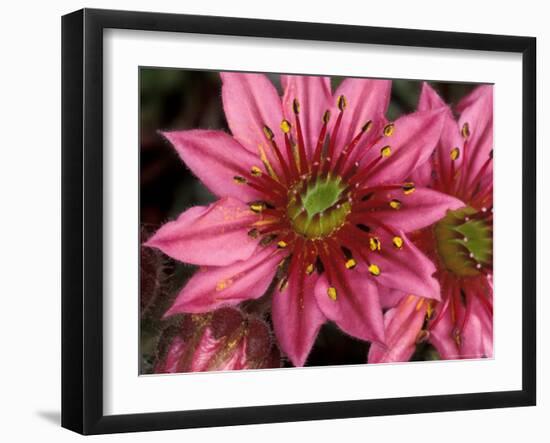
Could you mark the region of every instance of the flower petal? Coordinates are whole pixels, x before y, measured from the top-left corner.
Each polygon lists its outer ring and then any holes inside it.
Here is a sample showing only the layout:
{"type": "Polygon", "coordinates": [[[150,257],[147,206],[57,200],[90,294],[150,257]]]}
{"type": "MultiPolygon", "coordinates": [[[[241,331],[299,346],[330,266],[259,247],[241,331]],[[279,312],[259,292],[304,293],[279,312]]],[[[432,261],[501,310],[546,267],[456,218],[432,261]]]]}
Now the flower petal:
{"type": "Polygon", "coordinates": [[[468,302],[472,304],[470,307],[471,311],[461,333],[462,341],[461,354],[462,358],[492,358],[493,354],[493,318],[486,309],[476,297],[471,297],[468,302]]]}
{"type": "Polygon", "coordinates": [[[327,320],[318,306],[313,292],[318,279],[316,273],[309,276],[297,271],[289,274],[288,286],[282,291],[276,290],[273,299],[272,310],[274,329],[278,343],[283,352],[287,355],[295,366],[303,366],[312,347],[322,324],[327,320]]]}
{"type": "Polygon", "coordinates": [[[315,289],[315,294],[319,307],[326,317],[336,323],[341,330],[354,337],[364,340],[384,343],[384,332],[383,317],[376,285],[372,282],[370,277],[355,270],[344,270],[338,277],[338,281],[331,283],[336,290],[336,300],[328,296],[329,283],[325,274],[320,277],[315,289]]]}
{"type": "Polygon", "coordinates": [[[283,101],[283,106],[285,117],[291,124],[293,129],[294,138],[296,141],[295,124],[295,118],[293,110],[293,106],[294,98],[298,100],[300,107],[300,112],[299,116],[304,136],[306,153],[312,158],[316,146],[323,122],[322,119],[324,112],[333,106],[330,82],[330,77],[282,75],[281,82],[284,90],[283,101]]]}
{"type": "MultiPolygon", "coordinates": [[[[389,103],[392,84],[391,80],[347,78],[340,85],[337,89],[334,95],[334,101],[335,103],[342,94],[345,97],[347,105],[344,112],[336,140],[336,154],[338,154],[361,130],[364,125],[370,120],[373,125],[371,129],[361,140],[361,146],[367,146],[375,139],[382,129],[386,122],[385,116],[389,103]]],[[[336,120],[336,115],[332,118],[336,120]]]]}
{"type": "Polygon", "coordinates": [[[370,348],[368,358],[368,363],[380,363],[408,361],[416,350],[416,341],[423,324],[426,313],[427,303],[423,298],[411,295],[402,299],[400,303],[394,308],[388,310],[384,316],[386,344],[385,346],[377,343],[373,343],[370,348]]]}
{"type": "MultiPolygon", "coordinates": [[[[465,156],[467,165],[467,188],[476,184],[471,182],[477,175],[485,163],[490,158],[493,147],[493,85],[484,85],[476,88],[458,104],[457,109],[461,114],[458,123],[460,129],[464,124],[468,124],[470,134],[467,139],[467,144],[465,156]]],[[[492,165],[490,165],[487,171],[488,174],[492,174],[492,165]]],[[[490,180],[485,183],[490,183],[490,180]]]]}
{"type": "Polygon", "coordinates": [[[380,251],[370,254],[369,260],[380,268],[380,275],[376,277],[378,283],[389,288],[399,290],[411,295],[440,300],[440,287],[438,281],[432,277],[436,270],[435,265],[407,238],[405,234],[401,232],[396,232],[402,241],[402,247],[396,248],[393,244],[393,237],[379,229],[376,233],[381,243],[381,247],[380,251]]]}
{"type": "Polygon", "coordinates": [[[457,147],[462,154],[463,149],[464,140],[460,133],[459,127],[454,117],[450,108],[430,85],[425,82],[423,84],[418,106],[418,111],[426,111],[444,108],[444,123],[440,139],[431,162],[427,162],[420,166],[415,177],[411,178],[418,180],[420,171],[424,171],[427,168],[433,169],[440,183],[438,187],[446,189],[453,179],[451,166],[453,162],[456,170],[460,169],[463,158],[461,154],[457,160],[451,160],[451,151],[457,147]]]}
{"type": "Polygon", "coordinates": [[[251,187],[235,181],[235,177],[247,175],[253,166],[261,167],[261,159],[247,151],[229,135],[221,131],[201,130],[165,132],[163,134],[173,145],[184,162],[199,179],[216,195],[220,197],[228,196],[233,197],[245,202],[261,198],[262,194],[251,187]]]}
{"type": "Polygon", "coordinates": [[[373,207],[374,214],[387,225],[394,227],[405,232],[410,232],[430,225],[445,217],[447,211],[466,206],[463,202],[451,196],[426,188],[418,188],[408,195],[404,195],[403,190],[395,191],[391,191],[384,194],[384,197],[388,202],[397,200],[401,203],[399,209],[392,209],[388,203],[382,203],[378,206],[373,207]]]}
{"type": "Polygon", "coordinates": [[[400,118],[394,122],[394,130],[391,136],[383,136],[379,142],[369,149],[361,162],[360,171],[366,167],[369,172],[368,178],[364,181],[368,185],[374,185],[384,183],[401,182],[411,175],[414,170],[429,159],[439,140],[443,126],[445,115],[443,109],[413,113],[400,118]],[[389,155],[380,159],[382,148],[390,147],[389,155]]]}
{"type": "Polygon", "coordinates": [[[224,110],[231,131],[236,140],[252,153],[258,154],[260,145],[264,151],[274,169],[280,173],[281,169],[264,132],[264,126],[268,126],[272,130],[277,144],[284,155],[284,138],[280,127],[283,117],[282,103],[277,91],[273,84],[264,74],[238,73],[225,72],[220,74],[222,79],[222,98],[224,110]]]}
{"type": "Polygon", "coordinates": [[[170,309],[166,313],[164,317],[179,313],[200,313],[209,311],[225,305],[235,305],[245,300],[258,298],[266,292],[275,274],[278,264],[282,257],[282,252],[270,247],[266,247],[258,250],[252,257],[244,261],[240,261],[228,266],[220,267],[207,267],[198,270],[179,293],[170,309]]]}
{"type": "Polygon", "coordinates": [[[191,208],[180,215],[177,220],[165,224],[146,242],[146,246],[158,248],[167,255],[179,261],[198,265],[223,266],[249,258],[257,246],[257,242],[247,234],[251,224],[258,220],[258,216],[251,211],[247,205],[233,198],[226,197],[208,206],[199,206],[191,208]]]}

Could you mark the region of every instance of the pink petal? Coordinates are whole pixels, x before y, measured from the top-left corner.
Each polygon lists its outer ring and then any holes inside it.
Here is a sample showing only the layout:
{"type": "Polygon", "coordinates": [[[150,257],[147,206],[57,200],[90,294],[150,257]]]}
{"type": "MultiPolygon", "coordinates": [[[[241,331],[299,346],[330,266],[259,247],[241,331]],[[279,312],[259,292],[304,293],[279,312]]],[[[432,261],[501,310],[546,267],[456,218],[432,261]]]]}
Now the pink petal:
{"type": "MultiPolygon", "coordinates": [[[[484,164],[490,157],[493,146],[493,86],[489,85],[484,85],[478,87],[460,102],[457,108],[461,113],[458,124],[461,129],[466,122],[469,127],[470,135],[468,138],[465,156],[467,165],[468,181],[467,187],[476,185],[471,182],[477,175],[484,164]]],[[[486,172],[492,176],[492,164],[486,172]]],[[[486,180],[485,184],[492,184],[492,180],[486,180]]]]}
{"type": "Polygon", "coordinates": [[[427,111],[439,108],[444,107],[448,108],[448,106],[435,90],[426,82],[423,81],[417,109],[419,111],[427,111]]]}
{"type": "Polygon", "coordinates": [[[333,108],[330,80],[328,77],[283,75],[281,81],[284,90],[283,101],[283,106],[285,117],[291,124],[293,129],[294,139],[296,140],[296,131],[295,118],[293,110],[293,102],[296,98],[300,105],[300,112],[299,116],[304,136],[306,151],[311,158],[315,149],[322,126],[322,118],[325,111],[333,108]]]}
{"type": "Polygon", "coordinates": [[[459,359],[461,356],[456,340],[456,331],[455,322],[459,323],[463,316],[463,312],[462,305],[457,306],[461,312],[455,312],[455,318],[453,323],[452,310],[450,304],[454,295],[454,283],[452,280],[449,284],[446,280],[442,280],[441,285],[442,297],[443,301],[438,304],[428,326],[429,332],[429,341],[435,347],[442,359],[459,359]]]}
{"type": "Polygon", "coordinates": [[[395,199],[401,201],[401,207],[397,210],[391,208],[388,203],[383,203],[378,207],[374,207],[374,214],[387,225],[394,227],[405,232],[410,232],[430,225],[445,217],[447,211],[466,206],[463,202],[451,196],[426,188],[418,188],[409,195],[405,195],[402,190],[396,191],[391,191],[384,193],[384,197],[388,202],[395,199]]]}
{"type": "Polygon", "coordinates": [[[413,113],[400,118],[394,122],[394,131],[392,135],[384,137],[368,151],[361,163],[361,168],[369,168],[370,173],[365,184],[372,185],[404,181],[416,168],[424,163],[429,159],[439,140],[443,126],[445,114],[443,109],[430,111],[413,113]],[[389,157],[381,158],[373,167],[371,163],[381,156],[381,149],[387,146],[391,148],[391,153],[389,157]]]}
{"type": "Polygon", "coordinates": [[[242,201],[251,201],[262,197],[262,194],[251,187],[244,184],[237,183],[233,177],[247,175],[253,166],[262,167],[261,162],[258,156],[252,154],[247,151],[229,135],[220,131],[202,130],[165,132],[163,134],[173,145],[184,162],[199,179],[216,195],[222,197],[227,196],[236,198],[242,201]]]}
{"type": "Polygon", "coordinates": [[[312,347],[321,325],[327,320],[318,306],[314,294],[315,286],[319,277],[314,273],[308,276],[300,272],[292,272],[289,277],[287,288],[282,291],[276,290],[273,296],[272,310],[274,329],[278,343],[283,352],[287,355],[295,366],[303,366],[312,347]]]}
{"type": "MultiPolygon", "coordinates": [[[[360,146],[368,146],[377,136],[381,131],[386,122],[385,116],[390,100],[392,81],[388,80],[346,78],[337,89],[334,95],[334,101],[335,103],[342,94],[345,98],[347,103],[342,119],[336,140],[336,152],[337,154],[360,132],[362,127],[370,120],[373,125],[370,131],[362,137],[360,146]]],[[[335,110],[332,119],[337,119],[338,110],[335,110]]]]}
{"type": "Polygon", "coordinates": [[[461,334],[462,338],[461,354],[462,358],[492,358],[493,354],[493,318],[481,303],[477,297],[472,297],[467,301],[472,304],[470,307],[471,311],[465,324],[461,334]]]}
{"type": "Polygon", "coordinates": [[[336,282],[331,282],[337,290],[337,300],[331,299],[328,295],[329,282],[324,274],[320,277],[315,289],[315,294],[319,307],[326,317],[336,323],[341,330],[354,337],[364,340],[384,343],[384,332],[383,317],[376,285],[371,280],[368,276],[355,270],[343,270],[336,282]]]}
{"type": "Polygon", "coordinates": [[[235,305],[245,300],[258,298],[266,292],[275,274],[278,264],[282,257],[282,252],[270,247],[261,248],[247,260],[237,262],[231,265],[222,267],[208,267],[200,269],[196,272],[179,294],[170,309],[166,313],[164,317],[179,313],[199,313],[206,312],[225,305],[235,305]]]}
{"type": "MultiPolygon", "coordinates": [[[[451,150],[457,146],[462,154],[463,148],[463,140],[457,123],[450,108],[437,93],[433,88],[424,82],[422,89],[418,106],[418,111],[426,111],[444,108],[444,122],[441,137],[431,162],[427,162],[419,168],[423,171],[428,167],[435,170],[436,176],[445,183],[450,183],[452,179],[451,174],[451,165],[453,162],[451,159],[451,150]]],[[[461,154],[458,159],[454,161],[455,170],[459,170],[462,160],[461,154]]],[[[419,179],[418,175],[412,179],[419,179]]]]}
{"type": "Polygon", "coordinates": [[[396,307],[402,299],[409,295],[405,292],[393,289],[380,285],[378,285],[378,289],[380,301],[381,305],[383,309],[387,309],[396,307]]]}
{"type": "Polygon", "coordinates": [[[386,312],[384,319],[385,326],[386,346],[375,343],[372,344],[369,351],[368,363],[379,363],[408,361],[415,351],[417,338],[424,322],[426,312],[427,304],[425,300],[411,295],[402,299],[398,306],[386,312]]]}
{"type": "Polygon", "coordinates": [[[396,233],[403,241],[403,246],[399,249],[394,247],[391,236],[381,231],[376,231],[375,234],[381,242],[381,247],[380,251],[369,255],[369,260],[380,268],[380,275],[376,277],[376,281],[380,284],[389,288],[399,290],[411,295],[440,300],[440,287],[438,282],[433,276],[436,270],[435,266],[431,260],[427,257],[401,232],[396,233]]]}
{"type": "Polygon", "coordinates": [[[451,320],[450,310],[448,310],[438,322],[436,326],[430,330],[430,336],[429,341],[436,349],[440,355],[441,359],[448,360],[458,359],[461,357],[454,336],[454,326],[451,320]]]}
{"type": "Polygon", "coordinates": [[[163,360],[159,361],[156,365],[155,369],[155,373],[174,373],[178,372],[178,367],[181,356],[183,355],[187,348],[187,344],[183,338],[175,336],[172,341],[168,348],[166,355],[163,360]]]}
{"type": "Polygon", "coordinates": [[[280,126],[283,119],[282,103],[277,91],[271,81],[263,74],[235,73],[226,72],[220,74],[222,79],[222,97],[224,110],[229,127],[234,137],[240,143],[251,153],[258,154],[261,146],[275,170],[280,173],[280,167],[264,132],[264,126],[268,126],[272,130],[277,144],[284,155],[285,150],[284,138],[280,126]]]}
{"type": "Polygon", "coordinates": [[[252,223],[258,220],[258,216],[251,211],[247,205],[230,197],[226,197],[206,207],[201,206],[190,208],[179,216],[177,220],[165,224],[146,242],[147,246],[158,248],[167,255],[179,261],[198,265],[223,266],[249,258],[256,248],[258,242],[247,235],[252,223]]]}

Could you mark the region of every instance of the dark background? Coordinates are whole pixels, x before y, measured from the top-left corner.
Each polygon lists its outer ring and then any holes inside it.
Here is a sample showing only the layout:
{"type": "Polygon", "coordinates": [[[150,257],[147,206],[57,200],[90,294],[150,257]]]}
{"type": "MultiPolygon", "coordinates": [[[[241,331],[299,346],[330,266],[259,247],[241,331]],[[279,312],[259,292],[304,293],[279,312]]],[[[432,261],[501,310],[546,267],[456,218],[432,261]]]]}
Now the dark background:
{"type": "MultiPolygon", "coordinates": [[[[141,238],[142,242],[168,220],[172,220],[189,207],[206,204],[215,200],[214,196],[195,178],[182,162],[174,149],[158,134],[158,130],[183,130],[197,128],[220,129],[229,132],[221,104],[221,82],[218,72],[157,68],[140,68],[140,208],[141,238]]],[[[193,274],[195,267],[174,261],[151,249],[141,247],[141,373],[151,373],[160,339],[164,329],[177,320],[162,321],[161,317],[187,279],[193,274]]],[[[351,364],[365,363],[368,348],[366,344],[342,333],[332,323],[327,323],[322,329],[307,362],[308,366],[351,364]]],[[[392,94],[387,117],[391,120],[415,110],[422,82],[407,80],[393,80],[392,94]]],[[[471,84],[430,82],[447,103],[455,104],[475,86],[471,84]]],[[[413,360],[438,359],[437,353],[430,345],[419,345],[413,360]]],[[[270,78],[282,94],[278,75],[268,74],[270,78]]],[[[333,92],[343,78],[332,78],[333,92]]],[[[289,361],[283,361],[284,366],[290,366],[289,361]]]]}

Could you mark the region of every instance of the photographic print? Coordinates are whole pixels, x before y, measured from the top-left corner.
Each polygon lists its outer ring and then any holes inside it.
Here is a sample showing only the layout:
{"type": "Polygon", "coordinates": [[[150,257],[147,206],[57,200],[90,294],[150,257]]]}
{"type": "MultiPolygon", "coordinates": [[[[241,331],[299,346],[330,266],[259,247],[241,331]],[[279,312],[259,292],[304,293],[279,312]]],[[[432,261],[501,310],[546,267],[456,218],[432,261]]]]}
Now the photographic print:
{"type": "Polygon", "coordinates": [[[206,71],[140,67],[140,373],[149,374],[493,358],[493,85],[410,80],[206,71]]]}

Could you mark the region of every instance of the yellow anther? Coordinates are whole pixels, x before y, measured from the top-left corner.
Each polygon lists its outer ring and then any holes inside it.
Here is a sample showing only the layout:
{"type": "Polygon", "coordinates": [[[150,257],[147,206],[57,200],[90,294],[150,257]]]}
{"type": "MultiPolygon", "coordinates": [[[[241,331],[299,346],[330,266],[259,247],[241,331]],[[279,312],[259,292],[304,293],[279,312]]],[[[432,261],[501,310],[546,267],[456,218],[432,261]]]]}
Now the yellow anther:
{"type": "Polygon", "coordinates": [[[389,203],[389,206],[393,209],[397,210],[401,208],[401,204],[402,205],[400,201],[396,199],[392,199],[389,203]]]}
{"type": "Polygon", "coordinates": [[[240,184],[246,184],[247,182],[247,181],[244,177],[238,176],[234,176],[233,179],[235,183],[240,184]]]}
{"type": "Polygon", "coordinates": [[[330,299],[334,301],[336,301],[337,297],[337,291],[335,287],[329,287],[327,291],[327,293],[330,299]]]}
{"type": "Polygon", "coordinates": [[[322,120],[324,124],[328,124],[329,120],[330,122],[330,117],[331,115],[329,110],[326,110],[324,114],[323,115],[322,120]]]}
{"type": "Polygon", "coordinates": [[[307,275],[311,275],[312,274],[314,270],[314,266],[313,264],[309,264],[306,268],[306,273],[307,275]]]}
{"type": "Polygon", "coordinates": [[[260,245],[262,246],[266,246],[272,243],[276,236],[275,234],[271,234],[264,237],[260,240],[260,245]]]}
{"type": "Polygon", "coordinates": [[[347,106],[347,101],[344,95],[340,95],[338,98],[337,105],[340,111],[343,111],[347,106]]]}
{"type": "Polygon", "coordinates": [[[293,101],[293,111],[295,115],[299,114],[300,110],[300,105],[299,101],[295,98],[293,101]]]}
{"type": "Polygon", "coordinates": [[[388,137],[392,135],[393,135],[395,127],[393,123],[389,123],[391,124],[386,125],[383,130],[384,135],[388,137]]]}
{"type": "Polygon", "coordinates": [[[379,276],[381,272],[379,267],[375,264],[370,264],[368,268],[369,272],[374,276],[379,276]]]}
{"type": "Polygon", "coordinates": [[[369,246],[372,252],[373,251],[380,251],[381,249],[381,244],[380,240],[376,237],[370,237],[369,242],[369,246]]]}
{"type": "Polygon", "coordinates": [[[410,182],[408,182],[404,184],[402,188],[405,195],[408,195],[414,192],[416,188],[415,187],[414,183],[410,182]]]}
{"type": "Polygon", "coordinates": [[[433,307],[433,303],[431,301],[427,303],[427,306],[426,315],[429,320],[431,318],[434,311],[433,307]]]}
{"type": "Polygon", "coordinates": [[[285,134],[290,132],[291,128],[291,124],[285,119],[281,121],[280,127],[281,129],[285,134]]]}
{"type": "Polygon", "coordinates": [[[461,128],[461,133],[462,137],[466,139],[470,136],[470,132],[469,125],[466,121],[461,128]]]}
{"type": "Polygon", "coordinates": [[[288,287],[288,279],[287,277],[283,277],[279,283],[279,291],[282,292],[288,287]]]}
{"type": "Polygon", "coordinates": [[[252,211],[256,213],[260,213],[266,209],[266,204],[263,202],[251,202],[249,206],[252,211]]]}
{"type": "Polygon", "coordinates": [[[368,132],[372,127],[372,121],[370,120],[363,125],[362,130],[364,132],[368,132]]]}
{"type": "Polygon", "coordinates": [[[355,260],[353,258],[346,260],[345,267],[348,269],[353,269],[355,268],[357,264],[355,260]]]}
{"type": "Polygon", "coordinates": [[[381,148],[380,152],[382,157],[386,158],[390,156],[391,156],[391,147],[388,145],[381,148]]]}
{"type": "Polygon", "coordinates": [[[402,238],[398,236],[394,236],[392,240],[393,245],[398,249],[401,249],[403,245],[404,242],[402,238]]]}
{"type": "Polygon", "coordinates": [[[280,248],[285,248],[289,245],[284,241],[282,240],[278,242],[277,245],[280,248]]]}
{"type": "Polygon", "coordinates": [[[265,135],[268,140],[272,140],[274,138],[274,134],[270,128],[266,125],[264,125],[263,130],[263,131],[265,135]]]}
{"type": "Polygon", "coordinates": [[[457,160],[460,156],[460,149],[457,147],[456,147],[452,149],[450,153],[451,160],[453,161],[457,160]]]}
{"type": "Polygon", "coordinates": [[[262,175],[262,172],[260,168],[256,166],[252,166],[250,172],[253,176],[257,177],[262,175]]]}

